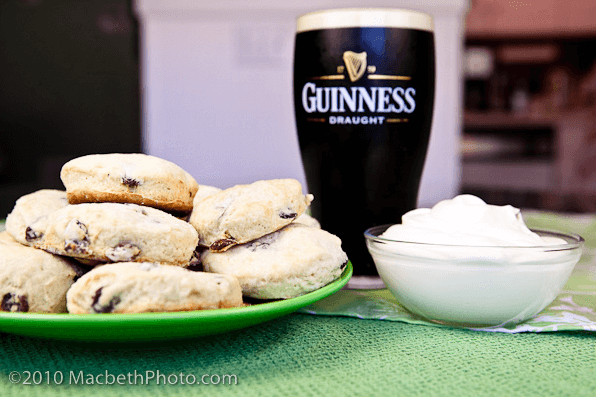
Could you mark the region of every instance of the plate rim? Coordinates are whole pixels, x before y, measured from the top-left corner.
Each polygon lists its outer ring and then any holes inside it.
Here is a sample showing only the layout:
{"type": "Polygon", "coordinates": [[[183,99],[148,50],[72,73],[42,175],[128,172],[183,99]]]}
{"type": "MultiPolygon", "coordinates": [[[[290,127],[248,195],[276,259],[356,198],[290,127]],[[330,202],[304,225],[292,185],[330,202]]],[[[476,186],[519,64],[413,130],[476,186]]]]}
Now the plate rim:
{"type": "MultiPolygon", "coordinates": [[[[55,325],[59,328],[73,326],[84,327],[89,331],[95,331],[108,327],[114,327],[118,329],[112,329],[106,341],[111,342],[119,340],[114,336],[119,335],[118,328],[125,332],[134,327],[149,327],[148,331],[155,331],[166,326],[163,322],[182,323],[189,325],[196,325],[202,322],[232,321],[236,319],[257,320],[254,324],[229,329],[229,330],[240,329],[259,324],[296,311],[303,307],[323,299],[335,293],[345,286],[353,274],[353,266],[349,260],[340,277],[323,287],[298,297],[240,307],[204,310],[171,312],[160,312],[121,314],[108,313],[86,314],[52,313],[18,313],[0,312],[0,332],[18,335],[49,339],[78,340],[84,340],[83,335],[75,337],[77,330],[68,330],[63,337],[56,335],[44,335],[34,329],[36,325],[55,325]],[[34,328],[28,329],[29,325],[34,328]]],[[[220,332],[202,333],[197,331],[196,336],[203,336],[227,332],[227,329],[220,332]]],[[[144,339],[131,337],[123,340],[127,342],[144,339]]],[[[101,338],[90,337],[89,341],[101,341],[101,338]]],[[[194,337],[191,332],[183,338],[194,337]]],[[[170,339],[166,337],[157,339],[170,339]]],[[[78,331],[84,333],[80,328],[78,331]]]]}

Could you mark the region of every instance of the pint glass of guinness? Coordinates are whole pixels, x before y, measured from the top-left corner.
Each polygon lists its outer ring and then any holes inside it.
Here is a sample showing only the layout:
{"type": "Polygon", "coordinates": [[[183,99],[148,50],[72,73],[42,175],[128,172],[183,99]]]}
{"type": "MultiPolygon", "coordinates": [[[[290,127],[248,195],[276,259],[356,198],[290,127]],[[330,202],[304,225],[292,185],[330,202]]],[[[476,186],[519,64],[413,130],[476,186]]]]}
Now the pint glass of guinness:
{"type": "Polygon", "coordinates": [[[340,237],[354,268],[353,287],[372,288],[383,285],[366,248],[363,233],[368,228],[375,225],[400,223],[402,214],[416,207],[421,176],[428,146],[434,102],[435,72],[434,30],[432,17],[418,11],[395,9],[342,9],[309,13],[298,18],[294,58],[294,103],[299,143],[309,191],[315,197],[311,208],[313,216],[318,219],[324,229],[340,237]],[[358,280],[370,284],[358,286],[358,280]]]}

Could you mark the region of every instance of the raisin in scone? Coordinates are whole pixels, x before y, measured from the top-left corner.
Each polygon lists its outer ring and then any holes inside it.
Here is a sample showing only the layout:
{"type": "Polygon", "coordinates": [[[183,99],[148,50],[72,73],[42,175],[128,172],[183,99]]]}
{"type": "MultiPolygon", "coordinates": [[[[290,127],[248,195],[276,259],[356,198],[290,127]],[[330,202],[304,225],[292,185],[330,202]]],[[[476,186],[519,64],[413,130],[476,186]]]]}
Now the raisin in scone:
{"type": "Polygon", "coordinates": [[[95,268],[81,278],[72,286],[67,295],[68,312],[76,314],[93,313],[128,313],[185,311],[239,307],[243,304],[240,286],[237,280],[231,276],[194,272],[181,268],[148,263],[118,263],[105,265],[95,268]]]}
{"type": "Polygon", "coordinates": [[[92,202],[106,202],[133,203],[152,207],[171,212],[191,212],[193,200],[198,188],[198,184],[192,176],[177,165],[169,161],[156,157],[139,153],[124,154],[118,153],[111,154],[97,154],[80,157],[67,162],[62,168],[60,176],[66,188],[68,200],[72,204],[92,202]]]}
{"type": "Polygon", "coordinates": [[[233,275],[239,279],[244,296],[261,299],[282,299],[295,297],[323,287],[339,277],[348,259],[341,247],[341,239],[321,229],[293,223],[277,231],[245,244],[235,246],[223,253],[203,252],[201,258],[204,269],[209,272],[233,275]]]}
{"type": "Polygon", "coordinates": [[[70,205],[51,214],[48,218],[48,225],[44,239],[38,247],[52,253],[93,261],[112,262],[156,262],[169,265],[188,266],[198,242],[197,231],[189,224],[163,211],[134,204],[106,203],[86,203],[84,204],[70,205]]]}
{"type": "Polygon", "coordinates": [[[83,275],[84,271],[82,267],[70,259],[57,256],[38,249],[23,245],[17,242],[6,232],[0,232],[0,310],[10,312],[66,313],[66,293],[77,278],[83,275]]]}
{"type": "Polygon", "coordinates": [[[188,221],[198,230],[201,245],[206,246],[213,252],[222,252],[237,244],[241,244],[250,241],[277,230],[290,223],[302,214],[313,199],[312,195],[304,195],[300,183],[293,179],[276,179],[259,181],[246,185],[238,185],[209,196],[197,202],[188,221]]]}
{"type": "Polygon", "coordinates": [[[13,209],[6,219],[6,230],[15,240],[24,245],[31,245],[43,238],[47,224],[47,217],[51,213],[67,206],[68,202],[65,191],[47,189],[43,189],[23,196],[17,200],[13,209]]]}

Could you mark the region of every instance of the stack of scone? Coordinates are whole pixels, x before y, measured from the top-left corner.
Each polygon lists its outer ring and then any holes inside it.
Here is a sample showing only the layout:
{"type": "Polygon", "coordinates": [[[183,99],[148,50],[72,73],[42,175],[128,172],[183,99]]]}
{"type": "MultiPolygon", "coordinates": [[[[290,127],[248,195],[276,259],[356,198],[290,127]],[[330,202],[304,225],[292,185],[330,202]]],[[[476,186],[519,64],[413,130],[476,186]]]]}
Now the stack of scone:
{"type": "Polygon", "coordinates": [[[313,198],[312,195],[303,196],[300,182],[290,179],[260,181],[247,185],[240,185],[205,196],[199,195],[195,198],[193,210],[188,221],[199,232],[199,246],[208,247],[199,254],[205,271],[236,276],[240,282],[244,296],[261,299],[281,299],[295,297],[319,288],[338,278],[347,261],[347,256],[341,248],[341,239],[319,228],[307,225],[317,221],[303,214],[313,198]]]}
{"type": "Polygon", "coordinates": [[[1,309],[5,311],[90,313],[125,313],[198,310],[243,306],[242,295],[262,299],[281,299],[294,297],[318,289],[339,277],[347,259],[338,238],[320,229],[315,220],[304,214],[313,197],[303,195],[300,183],[290,179],[260,181],[223,190],[207,186],[199,186],[193,177],[172,162],[142,154],[107,154],[80,157],[65,164],[60,175],[67,191],[43,190],[21,197],[6,220],[6,232],[0,234],[0,283],[1,309]]]}

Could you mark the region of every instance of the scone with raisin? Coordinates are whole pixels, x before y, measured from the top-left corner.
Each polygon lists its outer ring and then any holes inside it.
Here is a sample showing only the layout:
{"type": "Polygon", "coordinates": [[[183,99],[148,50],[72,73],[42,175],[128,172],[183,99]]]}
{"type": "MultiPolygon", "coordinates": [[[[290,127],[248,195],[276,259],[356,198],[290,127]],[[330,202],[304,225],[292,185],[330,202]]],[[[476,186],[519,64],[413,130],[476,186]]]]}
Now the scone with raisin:
{"type": "Polygon", "coordinates": [[[38,247],[52,253],[99,262],[153,262],[184,267],[188,266],[198,242],[197,232],[190,224],[158,209],[131,204],[111,203],[87,203],[83,204],[70,205],[49,215],[48,224],[43,241],[38,247]]]}
{"type": "Polygon", "coordinates": [[[25,245],[32,245],[42,239],[47,225],[47,218],[49,214],[67,206],[68,202],[65,191],[47,189],[43,189],[23,196],[17,200],[13,209],[6,219],[6,231],[18,242],[25,245]]]}
{"type": "Polygon", "coordinates": [[[194,272],[177,267],[163,266],[153,263],[117,263],[105,265],[95,268],[78,280],[67,293],[67,303],[68,311],[75,314],[94,313],[130,313],[184,311],[214,309],[243,306],[242,295],[238,280],[231,276],[194,272]]]}
{"type": "Polygon", "coordinates": [[[72,204],[95,202],[106,202],[133,203],[152,207],[175,213],[187,213],[191,211],[194,197],[198,189],[198,184],[192,176],[177,165],[169,161],[156,157],[139,153],[114,153],[88,155],[71,160],[62,167],[60,177],[66,188],[68,200],[72,204]]]}
{"type": "Polygon", "coordinates": [[[237,244],[241,244],[253,240],[284,227],[302,214],[313,199],[313,195],[303,195],[300,182],[293,179],[276,179],[259,181],[246,185],[238,185],[209,196],[197,202],[188,221],[198,230],[201,245],[208,247],[212,252],[222,252],[237,244]]]}
{"type": "Polygon", "coordinates": [[[346,253],[341,249],[341,241],[338,237],[318,228],[292,223],[282,229],[245,244],[235,246],[223,253],[203,252],[201,258],[204,269],[209,272],[232,275],[239,279],[244,296],[261,299],[279,299],[292,298],[316,290],[339,278],[348,260],[346,253]]]}
{"type": "Polygon", "coordinates": [[[0,310],[9,312],[62,313],[66,312],[66,293],[78,277],[83,275],[84,269],[69,258],[60,257],[35,248],[23,245],[14,240],[5,230],[0,233],[0,310]]]}

